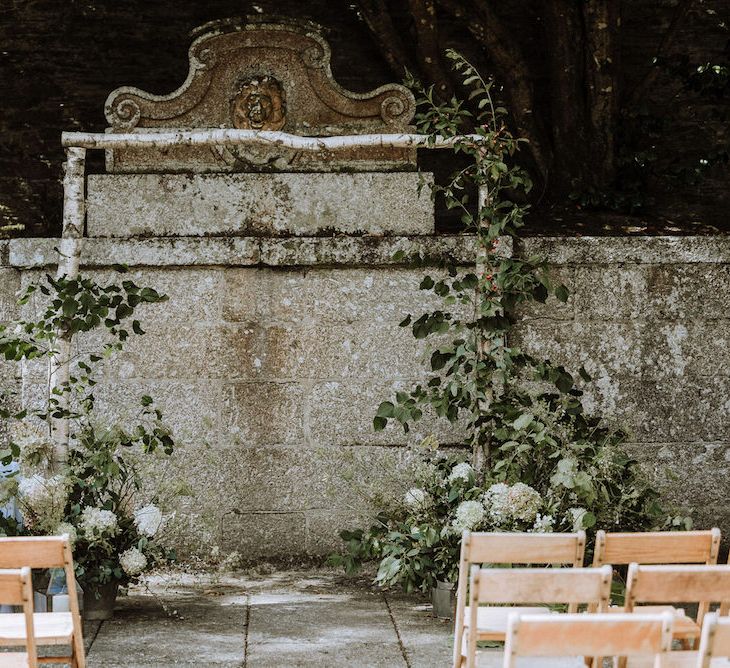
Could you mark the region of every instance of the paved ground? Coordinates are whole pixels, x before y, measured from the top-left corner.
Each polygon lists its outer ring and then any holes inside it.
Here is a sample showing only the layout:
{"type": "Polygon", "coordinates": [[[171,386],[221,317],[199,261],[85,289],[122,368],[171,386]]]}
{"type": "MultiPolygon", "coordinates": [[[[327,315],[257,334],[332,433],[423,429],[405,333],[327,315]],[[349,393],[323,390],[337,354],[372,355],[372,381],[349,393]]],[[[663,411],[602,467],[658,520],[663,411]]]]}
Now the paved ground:
{"type": "Polygon", "coordinates": [[[299,572],[289,571],[263,576],[209,576],[175,575],[149,582],[149,591],[137,589],[120,600],[114,620],[86,627],[89,668],[153,667],[192,666],[260,668],[298,666],[403,667],[449,666],[451,651],[451,623],[430,617],[430,606],[418,598],[377,592],[368,587],[366,581],[345,578],[332,570],[299,572]]]}

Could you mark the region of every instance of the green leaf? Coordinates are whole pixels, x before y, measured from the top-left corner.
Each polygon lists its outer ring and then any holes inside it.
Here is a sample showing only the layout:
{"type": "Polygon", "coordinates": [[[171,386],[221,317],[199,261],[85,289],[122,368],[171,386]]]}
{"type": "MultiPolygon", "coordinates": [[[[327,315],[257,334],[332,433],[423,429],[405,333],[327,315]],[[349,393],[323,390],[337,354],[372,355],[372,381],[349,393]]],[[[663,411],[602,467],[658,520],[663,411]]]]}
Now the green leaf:
{"type": "Polygon", "coordinates": [[[376,415],[383,418],[391,418],[394,416],[395,408],[394,404],[389,401],[384,401],[378,407],[376,415]]]}
{"type": "Polygon", "coordinates": [[[386,427],[387,423],[387,419],[384,417],[376,416],[373,420],[373,428],[375,432],[382,431],[386,427]]]}
{"type": "Polygon", "coordinates": [[[555,293],[556,298],[563,303],[567,302],[569,295],[569,291],[565,285],[561,284],[556,288],[555,293]]]}
{"type": "Polygon", "coordinates": [[[531,424],[534,419],[534,415],[530,413],[524,413],[514,421],[514,428],[519,431],[524,429],[531,424]]]}

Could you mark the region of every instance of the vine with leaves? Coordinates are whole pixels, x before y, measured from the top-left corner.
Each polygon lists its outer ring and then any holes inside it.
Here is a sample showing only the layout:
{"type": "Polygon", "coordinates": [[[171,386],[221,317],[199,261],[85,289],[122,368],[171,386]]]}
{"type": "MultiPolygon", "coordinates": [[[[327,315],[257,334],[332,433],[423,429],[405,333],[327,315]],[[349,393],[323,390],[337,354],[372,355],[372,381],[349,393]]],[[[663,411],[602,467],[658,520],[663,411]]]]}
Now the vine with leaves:
{"type": "MultiPolygon", "coordinates": [[[[376,581],[384,586],[399,583],[407,589],[428,588],[437,580],[454,578],[462,529],[566,531],[599,527],[626,530],[688,527],[691,519],[671,515],[660,505],[658,492],[649,485],[639,465],[620,447],[627,433],[604,425],[600,417],[586,414],[574,375],[566,368],[522,351],[510,335],[523,307],[532,302],[544,303],[550,295],[565,303],[569,297],[567,286],[554,283],[544,260],[519,256],[519,232],[528,208],[525,195],[532,185],[528,174],[514,162],[523,140],[513,137],[506,123],[506,109],[495,103],[494,82],[485,80],[467,60],[451,50],[448,55],[470,93],[467,101],[437,102],[432,89],[408,80],[418,99],[417,128],[435,142],[437,137],[455,138],[454,150],[469,157],[471,161],[444,185],[433,186],[433,195],[443,197],[447,208],[460,210],[463,225],[474,234],[478,244],[476,271],[448,265],[444,276],[425,276],[419,287],[440,297],[444,307],[400,322],[417,338],[437,341],[431,351],[429,379],[379,405],[373,424],[377,432],[393,420],[409,432],[411,422],[420,420],[427,410],[465,428],[464,444],[473,453],[469,469],[459,468],[459,453],[423,448],[411,481],[419,486],[381,506],[371,528],[343,531],[347,554],[334,556],[332,561],[354,571],[363,561],[381,560],[376,581]],[[481,193],[474,208],[471,199],[474,191],[481,193]]],[[[577,372],[585,383],[592,379],[582,366],[577,372]]]]}

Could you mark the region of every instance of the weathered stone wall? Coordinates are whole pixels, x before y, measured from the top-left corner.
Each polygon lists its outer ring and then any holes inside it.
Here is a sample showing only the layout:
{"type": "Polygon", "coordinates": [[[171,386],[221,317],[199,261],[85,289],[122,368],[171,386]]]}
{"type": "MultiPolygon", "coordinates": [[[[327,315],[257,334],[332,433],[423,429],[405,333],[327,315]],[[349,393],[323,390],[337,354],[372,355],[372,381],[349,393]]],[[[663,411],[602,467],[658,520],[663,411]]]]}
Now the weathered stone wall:
{"type": "MultiPolygon", "coordinates": [[[[144,308],[142,323],[148,334],[135,340],[108,370],[99,394],[99,407],[123,420],[140,394],[150,393],[159,400],[180,444],[171,463],[156,462],[152,468],[156,484],[176,494],[175,531],[183,552],[206,554],[214,544],[250,557],[324,555],[339,545],[335,534],[363,512],[360,488],[377,489],[407,453],[406,445],[435,430],[442,442],[455,442],[458,434],[429,420],[408,437],[393,427],[375,435],[370,426],[375,407],[394,390],[422,377],[424,350],[398,323],[407,312],[417,313],[429,304],[418,284],[424,271],[394,261],[393,252],[415,246],[432,259],[448,254],[465,263],[474,256],[471,238],[398,235],[381,237],[209,238],[86,239],[83,269],[101,279],[112,277],[111,263],[129,263],[133,279],[168,293],[169,302],[144,308]]],[[[717,524],[730,532],[727,480],[730,457],[728,310],[730,303],[730,238],[539,238],[526,240],[526,254],[545,253],[573,294],[566,305],[551,303],[525,313],[516,334],[531,351],[543,353],[574,370],[583,363],[596,381],[587,387],[588,403],[631,431],[631,447],[670,499],[695,506],[699,525],[717,524]]],[[[0,318],[13,317],[12,292],[53,265],[55,239],[15,240],[0,247],[0,318]]],[[[27,369],[24,391],[27,402],[38,396],[43,375],[27,369]]]]}
{"type": "Polygon", "coordinates": [[[601,412],[616,425],[629,428],[629,450],[642,461],[668,500],[694,509],[697,526],[720,526],[724,532],[730,531],[729,499],[730,441],[730,240],[726,237],[647,237],[639,238],[615,238],[527,239],[525,253],[545,255],[572,293],[567,305],[552,303],[545,309],[531,309],[518,328],[518,337],[529,351],[538,352],[575,370],[583,363],[594,380],[585,386],[588,407],[601,412]]]}

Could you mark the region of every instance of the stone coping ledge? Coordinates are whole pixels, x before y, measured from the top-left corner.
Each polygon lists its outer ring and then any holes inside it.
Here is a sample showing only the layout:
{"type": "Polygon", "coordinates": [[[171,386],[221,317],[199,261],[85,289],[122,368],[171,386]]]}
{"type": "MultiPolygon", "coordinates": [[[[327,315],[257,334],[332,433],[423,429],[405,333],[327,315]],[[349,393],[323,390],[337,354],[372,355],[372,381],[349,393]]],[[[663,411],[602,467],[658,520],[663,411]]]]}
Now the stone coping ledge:
{"type": "MultiPolygon", "coordinates": [[[[116,264],[157,267],[172,266],[268,266],[272,267],[317,266],[351,267],[366,266],[409,265],[408,257],[420,256],[426,264],[436,264],[445,258],[460,264],[472,264],[475,260],[475,237],[471,235],[440,236],[336,237],[303,237],[280,239],[251,237],[217,238],[186,237],[141,239],[83,239],[81,267],[104,267],[116,264]],[[402,251],[404,258],[394,257],[398,251],[402,251]]],[[[56,249],[59,240],[55,238],[12,239],[4,248],[0,245],[0,265],[26,269],[37,269],[56,265],[58,257],[56,249]]]]}
{"type": "MultiPolygon", "coordinates": [[[[471,235],[436,235],[432,236],[365,236],[273,238],[247,237],[189,237],[134,239],[85,239],[82,266],[99,267],[117,263],[139,266],[379,266],[408,264],[406,260],[393,258],[397,251],[423,254],[426,263],[434,264],[444,257],[465,265],[474,262],[476,252],[475,237],[471,235]]],[[[730,263],[730,236],[684,236],[638,237],[530,237],[520,243],[521,254],[545,257],[550,264],[622,264],[702,263],[719,264],[730,263]]],[[[39,268],[53,266],[57,264],[56,237],[0,240],[0,266],[20,268],[39,268]]]]}
{"type": "Polygon", "coordinates": [[[520,243],[521,252],[528,256],[537,255],[546,258],[550,264],[615,264],[620,263],[639,264],[690,263],[730,263],[730,236],[643,236],[621,237],[528,237],[520,243]]]}

